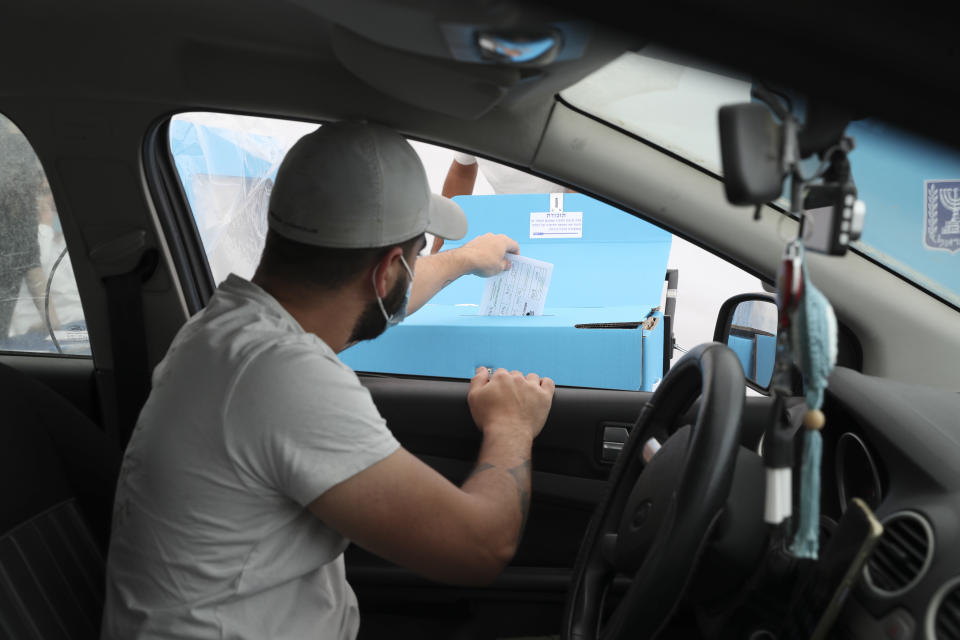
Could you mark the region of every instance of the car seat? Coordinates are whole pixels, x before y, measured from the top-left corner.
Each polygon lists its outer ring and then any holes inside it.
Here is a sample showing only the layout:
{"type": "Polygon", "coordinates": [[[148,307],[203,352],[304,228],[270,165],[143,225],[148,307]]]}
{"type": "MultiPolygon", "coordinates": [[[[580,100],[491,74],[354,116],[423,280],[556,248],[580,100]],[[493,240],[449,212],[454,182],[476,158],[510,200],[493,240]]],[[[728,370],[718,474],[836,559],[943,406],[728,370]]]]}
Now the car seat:
{"type": "Polygon", "coordinates": [[[113,497],[121,456],[119,449],[98,426],[51,389],[9,366],[0,365],[0,515],[0,636],[14,640],[25,638],[94,638],[98,637],[104,596],[104,572],[113,497]]]}

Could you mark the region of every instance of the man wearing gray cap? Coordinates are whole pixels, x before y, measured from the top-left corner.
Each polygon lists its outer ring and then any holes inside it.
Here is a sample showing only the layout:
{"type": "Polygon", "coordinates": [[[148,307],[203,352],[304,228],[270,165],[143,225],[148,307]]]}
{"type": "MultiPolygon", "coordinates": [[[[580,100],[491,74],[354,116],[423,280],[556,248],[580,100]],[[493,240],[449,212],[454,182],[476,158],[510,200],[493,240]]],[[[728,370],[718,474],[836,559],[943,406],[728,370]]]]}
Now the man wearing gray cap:
{"type": "Polygon", "coordinates": [[[467,401],[483,439],[475,472],[458,488],[399,446],[358,378],[335,354],[356,341],[374,338],[425,302],[449,281],[469,273],[490,276],[506,268],[505,253],[518,249],[506,236],[485,235],[455,250],[418,259],[427,232],[452,240],[466,234],[466,217],[455,203],[430,193],[421,161],[403,137],[380,126],[339,122],[300,139],[282,163],[270,201],[269,231],[261,262],[251,283],[233,275],[222,283],[206,307],[181,329],[153,376],[153,388],[128,446],[118,483],[108,564],[103,638],[355,638],[359,624],[358,604],[345,578],[342,552],[350,541],[429,578],[465,584],[490,582],[513,557],[528,510],[531,444],[546,420],[555,386],[549,378],[481,369],[471,382],[467,401]]]}

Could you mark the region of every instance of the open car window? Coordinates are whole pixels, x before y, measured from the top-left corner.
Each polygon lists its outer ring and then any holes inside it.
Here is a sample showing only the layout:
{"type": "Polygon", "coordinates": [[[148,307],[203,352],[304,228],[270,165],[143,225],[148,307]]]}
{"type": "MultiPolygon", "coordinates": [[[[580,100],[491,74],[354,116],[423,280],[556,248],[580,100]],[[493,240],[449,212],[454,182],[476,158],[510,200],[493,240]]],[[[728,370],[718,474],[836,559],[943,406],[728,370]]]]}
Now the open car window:
{"type": "Polygon", "coordinates": [[[0,351],[89,356],[91,352],[86,325],[74,275],[53,196],[44,171],[30,143],[15,124],[0,113],[0,351]]]}
{"type": "MultiPolygon", "coordinates": [[[[468,275],[449,285],[420,310],[375,340],[354,345],[339,356],[356,371],[465,379],[472,376],[477,366],[500,367],[549,375],[560,385],[648,391],[657,387],[670,363],[682,350],[711,340],[717,310],[728,296],[762,288],[757,278],[641,219],[591,197],[481,157],[472,194],[454,196],[467,215],[470,230],[462,241],[445,243],[443,250],[451,250],[486,232],[507,234],[519,243],[521,256],[544,264],[517,263],[503,277],[488,280],[468,275]],[[679,291],[668,291],[665,279],[668,269],[679,271],[679,291]],[[671,335],[675,336],[678,349],[672,349],[671,335]]],[[[275,174],[289,147],[319,125],[222,114],[193,113],[176,116],[169,122],[170,150],[216,284],[232,273],[249,279],[255,270],[267,230],[267,208],[275,174]]],[[[424,165],[432,190],[441,194],[453,162],[471,164],[476,160],[442,147],[411,140],[424,165]]]]}

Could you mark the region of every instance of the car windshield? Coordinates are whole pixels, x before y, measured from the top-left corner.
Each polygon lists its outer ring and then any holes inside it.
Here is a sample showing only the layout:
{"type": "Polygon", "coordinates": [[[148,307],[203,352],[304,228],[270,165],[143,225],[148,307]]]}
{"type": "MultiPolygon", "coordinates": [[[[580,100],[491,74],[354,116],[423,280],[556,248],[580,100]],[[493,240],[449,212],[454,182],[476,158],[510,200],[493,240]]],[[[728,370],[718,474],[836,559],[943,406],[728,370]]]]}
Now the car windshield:
{"type": "MultiPolygon", "coordinates": [[[[960,150],[914,136],[877,120],[865,119],[852,122],[846,129],[857,145],[849,157],[860,199],[867,204],[867,217],[862,238],[852,248],[956,307],[960,307],[960,150]]],[[[750,101],[750,82],[674,60],[669,53],[656,51],[648,56],[629,52],[560,93],[569,105],[650,142],[717,176],[722,176],[717,115],[719,106],[750,101]]],[[[777,204],[786,209],[788,203],[782,198],[777,204]]]]}

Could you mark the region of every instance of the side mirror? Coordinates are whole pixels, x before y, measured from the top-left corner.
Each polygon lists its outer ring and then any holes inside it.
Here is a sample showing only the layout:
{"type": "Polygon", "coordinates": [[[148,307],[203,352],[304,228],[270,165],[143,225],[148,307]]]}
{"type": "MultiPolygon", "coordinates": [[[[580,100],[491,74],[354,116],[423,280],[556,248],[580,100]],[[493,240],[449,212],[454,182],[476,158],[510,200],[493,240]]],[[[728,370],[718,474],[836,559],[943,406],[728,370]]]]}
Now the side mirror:
{"type": "Polygon", "coordinates": [[[714,334],[714,341],[726,344],[736,353],[741,362],[748,385],[756,390],[766,392],[770,386],[775,360],[778,319],[778,309],[775,296],[767,293],[751,293],[735,296],[724,302],[719,312],[714,334]]]}
{"type": "Polygon", "coordinates": [[[782,142],[782,131],[767,107],[758,103],[745,103],[721,107],[719,111],[719,127],[722,165],[726,195],[729,202],[735,205],[758,205],[774,200],[781,195],[786,170],[783,165],[782,142]]]}

